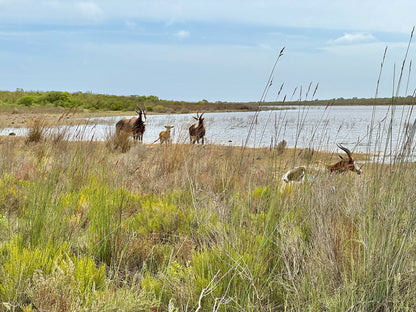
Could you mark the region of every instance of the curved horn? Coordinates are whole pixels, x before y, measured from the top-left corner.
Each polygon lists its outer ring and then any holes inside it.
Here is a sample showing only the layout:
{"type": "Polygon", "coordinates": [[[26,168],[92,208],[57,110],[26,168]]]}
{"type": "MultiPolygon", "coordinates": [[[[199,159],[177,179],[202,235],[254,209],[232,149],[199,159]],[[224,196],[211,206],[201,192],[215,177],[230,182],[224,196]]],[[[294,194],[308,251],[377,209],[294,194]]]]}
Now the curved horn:
{"type": "Polygon", "coordinates": [[[352,155],[352,154],[350,150],[340,144],[337,143],[338,148],[339,148],[345,152],[346,152],[346,153],[351,159],[352,155]]]}

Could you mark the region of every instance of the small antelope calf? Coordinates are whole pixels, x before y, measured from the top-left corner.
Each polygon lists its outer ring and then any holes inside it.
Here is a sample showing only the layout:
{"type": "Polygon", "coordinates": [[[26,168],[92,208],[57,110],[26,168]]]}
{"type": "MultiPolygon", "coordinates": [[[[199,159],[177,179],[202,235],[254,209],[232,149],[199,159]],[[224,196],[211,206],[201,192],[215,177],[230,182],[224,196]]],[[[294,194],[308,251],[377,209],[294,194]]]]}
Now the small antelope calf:
{"type": "Polygon", "coordinates": [[[164,127],[166,128],[166,130],[159,133],[159,136],[160,144],[167,143],[165,144],[171,143],[171,129],[175,126],[168,125],[164,127]]]}
{"type": "Polygon", "coordinates": [[[338,162],[331,164],[319,163],[315,165],[307,166],[302,166],[296,167],[290,170],[283,175],[282,180],[287,183],[296,182],[302,182],[307,174],[314,171],[318,172],[341,173],[349,171],[356,172],[359,176],[362,172],[361,168],[357,165],[352,157],[351,151],[340,144],[337,144],[338,148],[342,149],[346,153],[349,158],[344,158],[340,155],[338,155],[340,159],[338,162]]]}

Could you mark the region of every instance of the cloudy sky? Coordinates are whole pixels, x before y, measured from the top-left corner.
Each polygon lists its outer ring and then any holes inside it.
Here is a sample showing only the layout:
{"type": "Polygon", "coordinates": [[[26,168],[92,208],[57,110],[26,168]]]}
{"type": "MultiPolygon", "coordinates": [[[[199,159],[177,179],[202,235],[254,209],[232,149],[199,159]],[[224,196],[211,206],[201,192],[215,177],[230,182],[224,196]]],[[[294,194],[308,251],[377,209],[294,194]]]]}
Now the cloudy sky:
{"type": "MultiPolygon", "coordinates": [[[[320,83],[314,99],[374,97],[381,63],[386,45],[387,52],[379,88],[379,97],[391,96],[395,89],[412,28],[415,24],[416,1],[412,0],[296,0],[120,0],[0,0],[0,90],[57,90],[74,92],[78,91],[122,95],[157,95],[160,99],[194,101],[205,99],[212,101],[259,101],[280,49],[285,47],[284,54],[278,61],[273,77],[273,82],[266,99],[272,101],[287,95],[290,99],[296,87],[295,99],[305,100],[308,86],[320,83]],[[283,89],[278,97],[278,91],[283,83],[283,89]]],[[[408,89],[409,61],[416,57],[416,47],[411,44],[399,95],[412,94],[416,86],[416,79],[411,72],[408,89]]]]}

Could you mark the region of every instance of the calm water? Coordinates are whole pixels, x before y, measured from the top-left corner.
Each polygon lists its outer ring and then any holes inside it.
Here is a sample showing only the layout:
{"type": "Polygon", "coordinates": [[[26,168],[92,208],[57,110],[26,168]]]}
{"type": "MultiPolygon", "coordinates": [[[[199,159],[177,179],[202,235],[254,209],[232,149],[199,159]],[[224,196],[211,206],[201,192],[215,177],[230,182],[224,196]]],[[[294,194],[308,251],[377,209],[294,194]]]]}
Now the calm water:
{"type": "MultiPolygon", "coordinates": [[[[406,122],[413,123],[416,115],[411,106],[397,106],[393,108],[386,106],[369,107],[365,106],[344,106],[330,107],[319,106],[315,107],[287,107],[287,109],[256,112],[205,113],[206,142],[214,144],[235,145],[242,145],[246,144],[251,147],[265,147],[272,146],[283,139],[287,141],[289,147],[311,147],[316,149],[332,151],[336,149],[336,143],[341,143],[355,151],[366,152],[384,152],[393,154],[400,151],[404,140],[406,122]],[[389,127],[392,131],[390,136],[389,127]],[[386,142],[389,137],[387,148],[386,142]]],[[[148,115],[144,143],[153,143],[158,137],[159,132],[163,130],[165,125],[174,125],[172,134],[174,142],[189,142],[188,127],[196,121],[192,118],[195,114],[171,114],[169,115],[148,115]]],[[[115,122],[124,117],[103,117],[90,119],[88,125],[64,127],[72,140],[104,140],[115,131],[115,122]]],[[[15,129],[9,128],[0,130],[0,135],[6,135],[13,131],[18,135],[26,135],[27,129],[15,129]]],[[[413,143],[410,148],[415,148],[413,143]]]]}

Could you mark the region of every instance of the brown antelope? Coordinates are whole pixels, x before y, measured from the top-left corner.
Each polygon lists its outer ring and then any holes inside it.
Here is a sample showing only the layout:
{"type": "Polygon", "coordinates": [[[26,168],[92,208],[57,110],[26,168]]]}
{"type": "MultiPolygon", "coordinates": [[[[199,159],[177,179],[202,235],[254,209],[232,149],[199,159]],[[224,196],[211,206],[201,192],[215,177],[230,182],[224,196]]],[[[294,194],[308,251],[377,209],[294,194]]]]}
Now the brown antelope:
{"type": "Polygon", "coordinates": [[[192,118],[198,121],[198,125],[196,124],[194,124],[189,128],[190,140],[193,145],[195,142],[199,143],[200,138],[202,142],[203,145],[204,143],[205,129],[203,121],[204,121],[204,118],[201,117],[205,114],[203,112],[200,116],[197,112],[197,116],[192,118]]]}
{"type": "Polygon", "coordinates": [[[141,143],[143,140],[143,134],[145,131],[146,112],[138,107],[134,110],[138,115],[138,117],[126,118],[121,120],[116,123],[116,134],[118,135],[122,132],[129,133],[127,134],[132,135],[134,140],[139,140],[141,143]]]}
{"type": "Polygon", "coordinates": [[[313,171],[325,171],[331,173],[341,173],[351,171],[359,174],[363,173],[361,169],[355,162],[349,149],[346,148],[340,144],[336,145],[341,149],[347,154],[348,158],[344,158],[340,155],[338,155],[340,159],[338,162],[332,164],[318,163],[317,165],[305,166],[296,167],[290,170],[283,175],[282,180],[287,183],[294,182],[299,182],[303,181],[308,172],[313,171]]]}
{"type": "Polygon", "coordinates": [[[166,130],[159,133],[159,136],[160,144],[167,143],[165,144],[171,143],[171,130],[174,126],[167,125],[166,127],[165,125],[166,130]]]}

